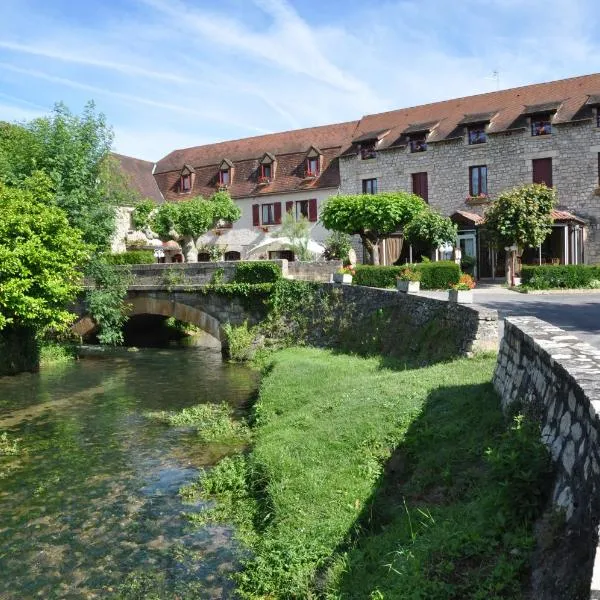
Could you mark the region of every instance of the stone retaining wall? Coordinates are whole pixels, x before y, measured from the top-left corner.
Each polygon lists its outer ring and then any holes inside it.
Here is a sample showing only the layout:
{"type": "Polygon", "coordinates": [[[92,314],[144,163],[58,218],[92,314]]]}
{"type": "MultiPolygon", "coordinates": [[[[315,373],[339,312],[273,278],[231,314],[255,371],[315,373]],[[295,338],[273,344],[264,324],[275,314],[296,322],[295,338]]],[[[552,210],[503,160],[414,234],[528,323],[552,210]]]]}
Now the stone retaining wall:
{"type": "Polygon", "coordinates": [[[537,562],[534,566],[533,595],[537,600],[564,600],[590,597],[590,582],[595,569],[591,598],[600,598],[600,587],[596,582],[600,573],[600,565],[594,569],[600,508],[598,493],[600,489],[600,449],[598,445],[600,430],[600,351],[557,327],[533,317],[511,317],[506,320],[493,382],[505,410],[518,402],[524,411],[538,419],[542,428],[542,440],[549,450],[556,468],[552,497],[552,508],[559,512],[558,521],[565,524],[553,532],[551,544],[538,537],[537,562]]]}
{"type": "Polygon", "coordinates": [[[303,262],[295,261],[287,263],[287,277],[291,279],[296,279],[308,281],[325,282],[330,282],[333,274],[337,272],[343,265],[342,261],[333,260],[324,262],[303,262]]]}

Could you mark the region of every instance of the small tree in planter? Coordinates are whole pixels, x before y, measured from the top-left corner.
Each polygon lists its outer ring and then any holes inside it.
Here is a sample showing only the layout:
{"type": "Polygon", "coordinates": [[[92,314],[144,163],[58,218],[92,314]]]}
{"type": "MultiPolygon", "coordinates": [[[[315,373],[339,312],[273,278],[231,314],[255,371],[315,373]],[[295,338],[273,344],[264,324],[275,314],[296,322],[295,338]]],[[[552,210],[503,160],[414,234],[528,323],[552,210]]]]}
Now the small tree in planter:
{"type": "Polygon", "coordinates": [[[450,302],[463,303],[473,303],[473,295],[472,291],[475,286],[475,281],[469,274],[462,274],[460,277],[459,282],[450,286],[448,297],[450,302]]]}
{"type": "Polygon", "coordinates": [[[540,245],[551,232],[552,222],[551,212],[556,202],[556,193],[554,189],[541,184],[531,184],[515,188],[501,193],[491,207],[485,212],[485,226],[495,240],[504,247],[508,247],[506,258],[506,276],[508,285],[513,285],[516,260],[518,251],[526,247],[534,248],[540,245]]]}
{"type": "Polygon", "coordinates": [[[399,292],[416,294],[420,291],[420,287],[421,273],[415,269],[408,267],[401,271],[397,277],[397,289],[399,292]]]}
{"type": "Polygon", "coordinates": [[[364,245],[370,253],[372,265],[380,265],[379,248],[379,243],[394,233],[403,232],[408,223],[420,213],[428,210],[424,200],[417,195],[405,192],[389,193],[350,195],[340,195],[331,197],[324,206],[321,215],[321,221],[327,229],[353,235],[359,235],[364,245]]]}
{"type": "Polygon", "coordinates": [[[418,213],[406,226],[404,232],[406,240],[410,243],[423,243],[428,244],[435,248],[438,248],[447,244],[455,246],[457,238],[457,226],[448,218],[434,211],[428,210],[418,213]]]}
{"type": "Polygon", "coordinates": [[[333,275],[333,279],[334,283],[351,284],[354,276],[356,272],[354,268],[350,266],[347,266],[340,269],[333,275]]]}

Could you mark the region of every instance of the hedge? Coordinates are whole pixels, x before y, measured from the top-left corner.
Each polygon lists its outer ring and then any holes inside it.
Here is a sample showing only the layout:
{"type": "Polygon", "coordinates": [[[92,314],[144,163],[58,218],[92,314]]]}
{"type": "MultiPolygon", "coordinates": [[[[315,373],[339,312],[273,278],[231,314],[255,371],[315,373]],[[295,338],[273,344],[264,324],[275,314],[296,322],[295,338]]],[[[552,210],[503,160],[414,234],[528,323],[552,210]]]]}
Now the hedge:
{"type": "Polygon", "coordinates": [[[109,264],[120,265],[151,264],[156,262],[153,251],[149,250],[128,250],[121,253],[111,254],[107,256],[107,261],[109,264]]]}
{"type": "Polygon", "coordinates": [[[450,285],[458,282],[461,273],[459,265],[451,261],[440,261],[438,262],[427,262],[396,266],[383,266],[357,265],[354,281],[357,285],[362,285],[371,287],[392,288],[396,287],[396,276],[404,269],[408,267],[420,271],[421,275],[421,289],[447,289],[450,285]]]}
{"type": "Polygon", "coordinates": [[[277,264],[271,262],[261,261],[249,261],[247,262],[241,262],[237,263],[233,282],[238,283],[249,283],[253,284],[262,283],[272,283],[278,281],[282,276],[281,267],[277,264]]]}
{"type": "Polygon", "coordinates": [[[596,288],[600,287],[600,265],[543,265],[539,266],[523,266],[521,275],[522,279],[522,284],[532,289],[553,289],[596,288]]]}

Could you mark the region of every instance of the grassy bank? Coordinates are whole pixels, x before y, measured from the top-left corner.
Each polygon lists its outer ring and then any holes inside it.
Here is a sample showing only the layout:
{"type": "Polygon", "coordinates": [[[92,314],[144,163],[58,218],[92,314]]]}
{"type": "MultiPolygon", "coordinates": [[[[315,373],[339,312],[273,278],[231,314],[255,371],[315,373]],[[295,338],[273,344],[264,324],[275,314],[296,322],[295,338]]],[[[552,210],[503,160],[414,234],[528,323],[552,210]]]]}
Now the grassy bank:
{"type": "Polygon", "coordinates": [[[316,349],[294,348],[275,353],[255,408],[252,453],[227,460],[203,477],[195,489],[218,502],[195,519],[201,522],[234,520],[252,553],[237,581],[240,594],[247,598],[347,598],[410,599],[521,598],[526,583],[534,517],[538,516],[544,496],[549,460],[538,441],[536,430],[519,419],[508,431],[490,383],[495,358],[461,359],[416,370],[382,368],[380,360],[353,357],[316,349]]]}
{"type": "Polygon", "coordinates": [[[61,343],[53,341],[43,340],[40,345],[40,367],[43,368],[68,363],[76,359],[76,354],[74,345],[65,343],[61,343]]]}

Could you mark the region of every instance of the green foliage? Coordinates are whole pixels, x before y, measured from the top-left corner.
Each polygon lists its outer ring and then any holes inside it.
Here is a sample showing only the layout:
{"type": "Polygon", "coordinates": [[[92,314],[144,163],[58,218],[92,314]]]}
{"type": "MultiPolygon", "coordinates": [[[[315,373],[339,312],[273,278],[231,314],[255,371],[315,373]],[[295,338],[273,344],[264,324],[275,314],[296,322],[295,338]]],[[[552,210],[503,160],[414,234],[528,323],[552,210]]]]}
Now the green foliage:
{"type": "Polygon", "coordinates": [[[136,230],[143,230],[150,227],[150,216],[157,206],[152,199],[145,199],[136,203],[132,215],[132,221],[133,225],[136,230]]]}
{"type": "Polygon", "coordinates": [[[43,171],[51,180],[53,192],[52,203],[64,210],[71,225],[81,231],[84,241],[102,249],[107,248],[114,230],[116,204],[129,202],[130,190],[116,162],[109,155],[113,135],[102,114],[96,114],[94,103],[88,103],[80,116],[74,115],[62,104],[57,104],[50,116],[38,118],[22,125],[3,124],[0,128],[0,177],[8,186],[21,188],[26,180],[36,171],[43,171]]]}
{"type": "Polygon", "coordinates": [[[523,266],[521,274],[523,286],[533,289],[557,289],[594,288],[595,282],[600,279],[600,265],[543,265],[539,266],[523,266]]]}
{"type": "Polygon", "coordinates": [[[250,261],[246,262],[237,262],[236,269],[233,281],[237,283],[273,283],[279,281],[282,277],[281,266],[275,263],[263,261],[250,261]]]}
{"type": "Polygon", "coordinates": [[[43,367],[53,366],[72,362],[76,357],[74,349],[72,346],[61,343],[46,340],[40,344],[40,366],[43,367]]]}
{"type": "Polygon", "coordinates": [[[413,218],[406,226],[404,230],[405,239],[410,243],[426,243],[436,248],[448,244],[455,245],[457,238],[457,226],[448,218],[434,211],[422,211],[413,218]]]}
{"type": "Polygon", "coordinates": [[[118,345],[123,343],[122,327],[128,318],[126,313],[128,306],[125,301],[128,287],[131,281],[131,274],[128,269],[109,264],[104,256],[98,256],[88,265],[86,275],[93,280],[93,286],[86,291],[86,304],[90,314],[99,327],[98,338],[102,344],[111,345],[118,345]]]}
{"type": "Polygon", "coordinates": [[[427,210],[427,206],[422,198],[414,194],[403,192],[388,193],[332,196],[325,204],[322,210],[321,219],[324,226],[328,229],[352,235],[359,235],[367,248],[374,258],[374,263],[378,265],[378,256],[377,243],[391,234],[404,229],[418,214],[427,210]]]}
{"type": "Polygon", "coordinates": [[[460,267],[452,261],[439,261],[437,262],[427,262],[396,266],[383,266],[357,265],[354,283],[371,287],[388,288],[395,288],[398,275],[406,268],[420,272],[421,277],[421,288],[426,290],[435,289],[447,289],[449,285],[458,283],[460,276],[460,267]]]}
{"type": "Polygon", "coordinates": [[[281,236],[289,238],[291,242],[291,249],[294,253],[297,260],[302,261],[309,261],[314,259],[314,254],[308,250],[308,244],[310,240],[310,222],[303,216],[297,221],[291,211],[285,214],[280,231],[281,236]]]}
{"type": "Polygon", "coordinates": [[[184,282],[184,274],[181,270],[172,268],[168,268],[163,271],[162,278],[162,285],[166,286],[169,290],[173,286],[178,285],[182,285],[184,282]]]}
{"type": "Polygon", "coordinates": [[[352,247],[350,234],[337,231],[335,231],[325,240],[325,248],[324,257],[328,260],[341,260],[345,263],[349,262],[349,253],[352,247]]]}
{"type": "Polygon", "coordinates": [[[167,412],[163,411],[147,413],[147,417],[173,427],[194,427],[200,440],[204,442],[233,443],[240,443],[248,440],[249,432],[247,426],[238,420],[234,419],[231,408],[226,404],[212,404],[201,404],[175,412],[167,412]]]}
{"type": "Polygon", "coordinates": [[[64,329],[75,317],[66,309],[80,288],[80,276],[78,269],[87,258],[88,250],[79,231],[70,226],[64,211],[53,205],[47,203],[52,187],[51,181],[43,173],[37,172],[30,178],[23,180],[21,189],[8,187],[0,182],[0,330],[10,324],[41,329],[47,328],[64,329]]]}
{"type": "Polygon", "coordinates": [[[253,328],[249,327],[247,321],[243,325],[235,327],[228,323],[223,326],[223,330],[227,340],[228,357],[232,360],[238,362],[246,361],[252,359],[254,352],[253,345],[256,338],[256,332],[253,328]]]}
{"type": "Polygon", "coordinates": [[[39,366],[39,345],[35,329],[32,327],[26,327],[9,325],[0,330],[0,376],[7,375],[13,375],[18,373],[27,371],[32,372],[37,370],[39,366]]]}
{"type": "Polygon", "coordinates": [[[163,239],[175,238],[180,236],[179,232],[176,229],[179,224],[180,212],[179,207],[179,203],[173,203],[167,202],[160,205],[154,214],[150,218],[150,227],[157,235],[163,239]]]}
{"type": "Polygon", "coordinates": [[[485,227],[502,246],[516,245],[521,248],[539,246],[551,232],[552,223],[551,212],[556,202],[556,190],[536,183],[515,188],[501,193],[493,204],[485,213],[485,227]]]}
{"type": "Polygon", "coordinates": [[[149,264],[155,263],[154,253],[150,250],[127,250],[125,252],[107,255],[106,259],[109,264],[118,265],[126,265],[149,264]]]}
{"type": "Polygon", "coordinates": [[[11,440],[9,437],[7,432],[2,432],[0,435],[0,456],[13,456],[19,454],[19,445],[17,439],[11,440]]]}

